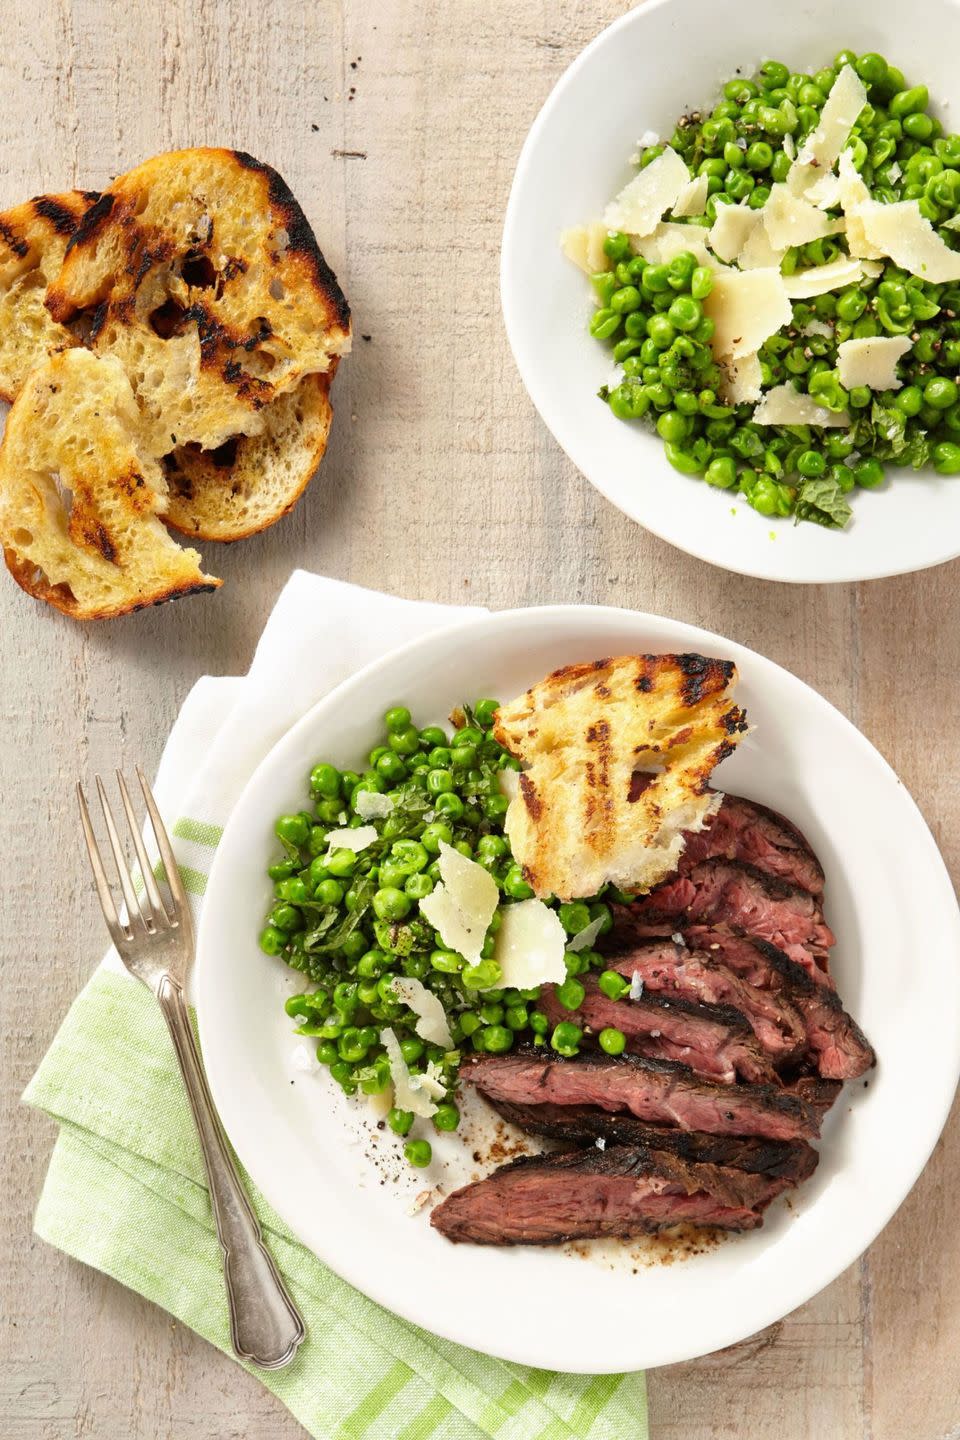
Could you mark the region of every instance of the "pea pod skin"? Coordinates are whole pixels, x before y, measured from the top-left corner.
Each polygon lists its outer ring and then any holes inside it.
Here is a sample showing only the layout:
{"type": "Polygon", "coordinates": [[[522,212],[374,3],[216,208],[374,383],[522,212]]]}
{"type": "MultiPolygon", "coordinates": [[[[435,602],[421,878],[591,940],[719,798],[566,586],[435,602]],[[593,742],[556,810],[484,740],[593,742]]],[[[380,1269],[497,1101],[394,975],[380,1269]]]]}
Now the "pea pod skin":
{"type": "MultiPolygon", "coordinates": [[[[633,255],[630,237],[615,231],[604,246],[617,271],[594,278],[598,303],[589,327],[623,374],[598,392],[615,417],[657,431],[670,466],[688,479],[704,479],[714,489],[736,490],[750,506],[771,519],[791,517],[841,529],[854,513],[844,497],[857,490],[881,488],[887,465],[931,466],[942,475],[956,475],[960,429],[960,284],[931,284],[884,260],[882,273],[793,306],[792,323],[767,339],[758,354],[763,391],[788,382],[837,415],[850,415],[848,432],[808,426],[800,444],[794,426],[752,427],[752,404],[721,405],[725,376],[711,349],[713,322],[701,310],[714,285],[712,269],[698,263],[693,247],[664,262],[633,255]],[[846,340],[910,335],[914,346],[899,363],[898,390],[844,389],[837,374],[837,347],[846,340]]],[[[645,148],[638,162],[642,170],[669,144],[708,185],[705,213],[685,220],[699,245],[725,203],[761,210],[773,186],[785,182],[795,155],[817,127],[828,96],[843,67],[852,66],[868,94],[846,147],[870,195],[886,204],[912,199],[949,248],[960,248],[960,134],[947,134],[929,110],[929,91],[879,53],[842,50],[812,72],[793,70],[780,58],[765,60],[754,75],[737,75],[726,82],[715,105],[682,117],[669,141],[645,148]]],[[[786,275],[846,257],[845,237],[837,233],[789,250],[780,265],[786,275]]]]}

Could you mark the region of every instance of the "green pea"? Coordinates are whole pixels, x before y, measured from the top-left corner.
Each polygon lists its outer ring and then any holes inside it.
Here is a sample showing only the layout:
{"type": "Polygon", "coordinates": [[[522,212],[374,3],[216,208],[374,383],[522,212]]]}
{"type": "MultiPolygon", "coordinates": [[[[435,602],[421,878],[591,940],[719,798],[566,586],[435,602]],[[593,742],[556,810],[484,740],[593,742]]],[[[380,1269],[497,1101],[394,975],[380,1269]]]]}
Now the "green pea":
{"type": "Polygon", "coordinates": [[[389,708],[385,713],[383,719],[388,732],[398,732],[406,730],[411,724],[411,712],[407,707],[400,705],[389,708]]]}
{"type": "Polygon", "coordinates": [[[393,751],[400,755],[414,755],[420,748],[419,733],[411,724],[406,727],[393,730],[388,734],[388,744],[393,751]]]}
{"type": "Polygon", "coordinates": [[[643,272],[641,280],[641,287],[646,294],[653,295],[666,292],[670,288],[669,281],[669,271],[667,266],[662,264],[649,264],[643,272]]]}
{"type": "Polygon", "coordinates": [[[924,403],[938,411],[948,409],[957,403],[959,391],[956,382],[946,377],[934,377],[929,380],[924,387],[923,394],[924,403]]]}
{"type": "Polygon", "coordinates": [[[647,324],[647,331],[649,337],[661,352],[669,349],[676,337],[676,331],[670,320],[663,315],[652,315],[647,324]]]}
{"type": "Polygon", "coordinates": [[[658,417],[656,424],[657,431],[665,441],[674,444],[682,444],[689,432],[689,421],[675,410],[665,412],[658,417]]]}
{"type": "Polygon", "coordinates": [[[422,900],[434,890],[434,882],[427,874],[417,873],[408,877],[403,884],[404,893],[415,901],[422,900]]]}
{"type": "Polygon", "coordinates": [[[626,314],[639,308],[642,302],[640,292],[633,284],[627,284],[615,290],[610,298],[609,308],[617,314],[626,314]]]}
{"type": "Polygon", "coordinates": [[[304,921],[299,911],[287,903],[283,903],[273,908],[268,916],[270,925],[281,931],[285,932],[284,939],[288,933],[303,928],[304,921]]]}
{"type": "Polygon", "coordinates": [[[275,892],[277,898],[296,904],[302,904],[311,898],[307,883],[297,875],[276,883],[275,892]]]}
{"type": "Polygon", "coordinates": [[[591,335],[595,338],[603,340],[611,338],[617,333],[621,324],[621,316],[610,307],[599,307],[594,313],[590,320],[589,329],[591,335]]]}
{"type": "Polygon", "coordinates": [[[332,764],[322,763],[315,766],[310,773],[309,782],[310,788],[315,794],[330,798],[340,797],[341,777],[339,772],[332,764]]]}
{"type": "Polygon", "coordinates": [[[482,1047],[485,1052],[494,1054],[508,1052],[512,1047],[514,1038],[512,1030],[501,1024],[488,1025],[479,1033],[482,1037],[482,1047]]]}
{"type": "Polygon", "coordinates": [[[728,142],[723,149],[722,156],[728,171],[741,168],[744,164],[744,158],[745,152],[734,142],[728,142]]]}
{"type": "Polygon", "coordinates": [[[485,991],[496,988],[502,976],[501,966],[491,959],[482,959],[478,964],[465,966],[462,971],[463,984],[468,988],[480,991],[485,991]]]}
{"type": "Polygon", "coordinates": [[[447,737],[443,729],[438,726],[430,726],[420,730],[420,747],[428,752],[437,746],[445,746],[447,742],[447,737]]]}
{"type": "Polygon", "coordinates": [[[433,1124],[438,1131],[447,1132],[456,1130],[460,1121],[460,1113],[458,1107],[450,1102],[439,1103],[433,1118],[433,1124]]]}
{"type": "Polygon", "coordinates": [[[399,1136],[406,1136],[412,1127],[414,1120],[414,1116],[412,1112],[392,1106],[387,1115],[387,1123],[391,1130],[399,1136]]]}
{"type": "Polygon", "coordinates": [[[598,981],[599,988],[606,997],[613,1000],[620,999],[629,992],[630,983],[616,971],[606,970],[600,974],[598,981]]]}
{"type": "Polygon", "coordinates": [[[293,875],[296,865],[292,860],[285,859],[285,860],[270,865],[267,870],[268,876],[276,882],[289,878],[293,875]]]}
{"type": "Polygon", "coordinates": [[[563,1007],[568,1010],[577,1010],[585,998],[585,988],[581,982],[575,978],[569,977],[556,988],[556,998],[563,1007]]]}
{"type": "Polygon", "coordinates": [[[420,841],[429,854],[438,855],[441,843],[451,844],[453,837],[453,832],[450,826],[444,822],[434,821],[426,826],[420,836],[420,841]]]}
{"type": "Polygon", "coordinates": [[[704,477],[708,484],[720,489],[730,489],[736,482],[737,474],[735,461],[729,456],[721,456],[712,460],[706,469],[704,477]]]}
{"type": "Polygon", "coordinates": [[[942,442],[933,447],[932,456],[933,466],[937,473],[944,475],[953,475],[960,474],[960,444],[952,442],[942,442]]]}
{"type": "Polygon", "coordinates": [[[616,263],[629,258],[630,252],[630,242],[628,236],[622,232],[616,231],[606,236],[603,242],[603,249],[606,256],[616,263]]]}
{"type": "Polygon", "coordinates": [[[563,1021],[556,1025],[551,1036],[550,1044],[555,1051],[565,1057],[571,1057],[577,1054],[582,1036],[582,1029],[571,1022],[563,1021]]]}
{"type": "Polygon", "coordinates": [[[747,149],[744,156],[746,167],[754,171],[762,171],[768,169],[773,159],[773,150],[769,143],[762,141],[754,141],[747,149]]]}
{"type": "Polygon", "coordinates": [[[696,267],[696,259],[690,251],[681,251],[668,263],[668,283],[671,288],[678,292],[687,290],[696,267]]]}
{"type": "Polygon", "coordinates": [[[884,481],[884,470],[882,464],[874,459],[866,459],[858,463],[853,469],[853,474],[857,484],[866,489],[876,488],[884,481]]]}
{"type": "Polygon", "coordinates": [[[507,872],[503,881],[503,889],[505,894],[511,898],[519,900],[531,898],[534,890],[525,881],[521,867],[514,863],[507,872]]]}
{"type": "Polygon", "coordinates": [[[388,886],[377,890],[374,894],[372,903],[374,911],[378,918],[388,921],[395,921],[402,920],[410,911],[412,902],[409,896],[394,886],[388,886]]]}
{"type": "Polygon", "coordinates": [[[863,313],[867,305],[867,297],[859,288],[855,287],[844,291],[837,297],[836,312],[838,317],[848,323],[854,323],[863,313]]]}
{"type": "Polygon", "coordinates": [[[601,1030],[598,1037],[600,1048],[609,1055],[614,1056],[624,1053],[626,1045],[626,1036],[620,1029],[612,1027],[608,1027],[601,1030]]]}
{"type": "Polygon", "coordinates": [[[899,92],[893,95],[888,106],[888,111],[891,117],[903,120],[905,116],[925,111],[929,102],[929,94],[926,85],[920,85],[899,92]]]}
{"type": "Polygon", "coordinates": [[[261,949],[265,954],[272,956],[280,955],[287,943],[288,936],[274,925],[268,924],[260,933],[258,942],[261,949]]]}
{"type": "Polygon", "coordinates": [[[758,73],[759,82],[763,89],[767,90],[779,88],[785,85],[790,73],[787,66],[776,60],[768,60],[763,63],[758,73]]]}
{"type": "Polygon", "coordinates": [[[275,824],[275,832],[278,838],[294,846],[304,846],[309,838],[310,826],[308,819],[300,814],[289,814],[279,817],[275,824]]]}
{"type": "Polygon", "coordinates": [[[357,866],[359,857],[356,852],[346,848],[339,848],[332,851],[326,863],[330,875],[336,878],[346,878],[352,875],[357,866]]]}
{"type": "Polygon", "coordinates": [[[797,459],[797,471],[806,478],[818,477],[823,475],[826,469],[826,462],[824,457],[820,452],[812,450],[804,450],[797,459]]]}
{"type": "Polygon", "coordinates": [[[697,300],[688,295],[678,295],[672,302],[667,313],[667,320],[674,326],[676,330],[685,333],[695,330],[703,316],[702,308],[697,300]]]}
{"type": "Polygon", "coordinates": [[[408,1140],[404,1147],[404,1155],[408,1163],[415,1168],[425,1168],[430,1164],[432,1157],[432,1148],[429,1141],[422,1139],[408,1140]]]}
{"type": "Polygon", "coordinates": [[[754,188],[755,182],[752,175],[742,170],[730,169],[725,179],[725,189],[727,194],[737,201],[747,198],[754,188]]]}
{"type": "Polygon", "coordinates": [[[888,72],[887,62],[880,54],[873,52],[868,52],[856,60],[854,67],[859,77],[868,86],[880,84],[886,79],[888,72]]]}

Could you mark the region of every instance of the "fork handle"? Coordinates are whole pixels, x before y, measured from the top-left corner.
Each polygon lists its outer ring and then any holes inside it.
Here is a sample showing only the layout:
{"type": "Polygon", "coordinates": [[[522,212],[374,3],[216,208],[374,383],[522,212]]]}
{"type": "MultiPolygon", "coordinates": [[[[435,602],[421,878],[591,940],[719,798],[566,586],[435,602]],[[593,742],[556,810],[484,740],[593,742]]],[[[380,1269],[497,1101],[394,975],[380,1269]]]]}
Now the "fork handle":
{"type": "Polygon", "coordinates": [[[263,1369],[279,1369],[291,1361],[305,1334],[304,1324],[264,1244],[261,1232],[222,1132],[197,1049],[182,988],[168,974],[162,978],[156,992],[174,1044],[200,1140],[208,1178],[211,1203],[223,1257],[233,1348],[238,1356],[263,1369]]]}

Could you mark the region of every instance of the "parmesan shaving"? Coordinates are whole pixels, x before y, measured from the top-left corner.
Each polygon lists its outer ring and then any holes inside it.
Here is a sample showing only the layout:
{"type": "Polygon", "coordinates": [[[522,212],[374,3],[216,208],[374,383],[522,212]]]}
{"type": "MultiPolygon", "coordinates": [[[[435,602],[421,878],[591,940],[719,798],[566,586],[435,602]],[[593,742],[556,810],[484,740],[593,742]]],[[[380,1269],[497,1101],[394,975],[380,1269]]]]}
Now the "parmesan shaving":
{"type": "Polygon", "coordinates": [[[897,377],[896,368],[897,362],[911,349],[914,342],[908,336],[894,337],[875,337],[846,340],[837,347],[837,370],[842,385],[848,390],[863,385],[874,391],[895,390],[902,387],[902,381],[897,377]]]}
{"type": "Polygon", "coordinates": [[[753,352],[736,360],[730,357],[725,357],[719,361],[724,377],[721,393],[726,402],[733,404],[754,402],[761,398],[762,384],[761,364],[757,353],[753,352]]]}
{"type": "Polygon", "coordinates": [[[717,259],[707,248],[705,241],[708,233],[704,227],[690,224],[664,222],[649,236],[636,238],[633,242],[633,249],[644,258],[654,263],[669,263],[677,254],[687,251],[693,254],[698,264],[716,270],[721,268],[717,259]]]}
{"type": "Polygon", "coordinates": [[[500,791],[511,801],[515,798],[519,790],[519,772],[509,766],[498,772],[498,783],[500,791]]]}
{"type": "Polygon", "coordinates": [[[672,208],[691,178],[687,166],[676,152],[668,148],[634,177],[604,212],[604,222],[610,229],[622,231],[631,235],[644,236],[652,233],[666,211],[672,208]]]}
{"type": "Polygon", "coordinates": [[[449,1049],[453,1047],[453,1041],[444,1009],[440,1000],[417,979],[399,976],[392,980],[391,988],[394,994],[418,1016],[415,1028],[418,1035],[427,1042],[449,1049]]]}
{"type": "Polygon", "coordinates": [[[724,204],[717,207],[716,218],[708,236],[710,246],[719,259],[729,263],[736,259],[741,252],[760,221],[760,212],[742,204],[724,204]]]}
{"type": "Polygon", "coordinates": [[[838,75],[823,106],[817,128],[804,143],[788,175],[787,184],[794,195],[802,195],[826,171],[831,170],[836,163],[862,110],[867,103],[867,90],[851,65],[845,65],[838,75]]]}
{"type": "Polygon", "coordinates": [[[437,931],[446,947],[459,953],[470,964],[478,964],[486,933],[496,909],[499,896],[498,884],[482,866],[462,855],[450,845],[441,841],[438,861],[442,882],[427,896],[420,900],[419,907],[422,914],[437,931]]]}
{"type": "Polygon", "coordinates": [[[715,331],[711,342],[715,356],[739,359],[757,351],[766,339],[792,320],[792,309],[779,271],[772,267],[745,271],[726,270],[715,274],[713,290],[703,303],[705,313],[714,321],[715,331]]]}
{"type": "MultiPolygon", "coordinates": [[[[783,250],[774,247],[763,224],[756,225],[737,257],[738,266],[743,270],[769,267],[779,269],[784,254],[783,250]]],[[[763,212],[753,212],[761,215],[763,212]]]]}
{"type": "Polygon", "coordinates": [[[673,215],[678,218],[692,216],[698,216],[704,214],[709,191],[709,181],[707,175],[701,175],[690,180],[680,193],[672,208],[673,215]]]}
{"type": "Polygon", "coordinates": [[[361,790],[356,794],[355,806],[356,812],[362,819],[367,820],[386,818],[391,812],[394,807],[394,798],[391,794],[361,790]]]}
{"type": "Polygon", "coordinates": [[[404,1059],[400,1044],[392,1028],[386,1027],[380,1034],[380,1040],[386,1052],[394,1090],[394,1101],[397,1108],[409,1111],[422,1118],[428,1118],[436,1113],[436,1105],[429,1095],[425,1076],[412,1076],[404,1059]]]}
{"type": "Polygon", "coordinates": [[[593,222],[586,226],[579,226],[564,230],[560,237],[561,252],[588,276],[612,268],[612,262],[603,249],[603,244],[608,234],[608,227],[601,222],[593,222]]]}
{"type": "Polygon", "coordinates": [[[796,158],[796,146],[794,138],[792,134],[788,133],[783,136],[782,148],[788,159],[792,161],[796,158]]]}
{"type": "Polygon", "coordinates": [[[763,223],[771,245],[783,252],[791,246],[801,246],[837,232],[837,222],[833,221],[814,205],[805,199],[791,193],[786,184],[774,184],[762,211],[763,223]]]}
{"type": "Polygon", "coordinates": [[[857,208],[856,215],[862,221],[867,242],[908,272],[932,283],[948,283],[960,280],[960,252],[950,249],[928,220],[920,212],[917,200],[887,204],[867,200],[857,208]]]}
{"type": "Polygon", "coordinates": [[[803,198],[823,210],[835,208],[841,204],[841,185],[840,178],[832,172],[826,172],[806,190],[803,198]]]}
{"type": "Polygon", "coordinates": [[[947,228],[953,230],[960,230],[960,213],[959,213],[942,222],[943,228],[947,228]]]}
{"type": "Polygon", "coordinates": [[[642,996],[644,987],[644,983],[639,971],[635,969],[632,974],[629,995],[630,1000],[638,1001],[642,996]]]}
{"type": "Polygon", "coordinates": [[[825,338],[832,338],[834,333],[830,325],[822,320],[814,318],[809,321],[799,332],[804,337],[818,336],[825,338]]]}
{"type": "Polygon", "coordinates": [[[790,383],[784,383],[765,392],[752,417],[753,423],[761,425],[813,425],[825,428],[841,428],[849,426],[850,420],[847,412],[836,413],[818,405],[814,399],[806,393],[797,391],[790,383]]]}
{"type": "Polygon", "coordinates": [[[783,277],[785,292],[790,299],[804,299],[814,297],[859,281],[865,272],[860,260],[843,257],[825,264],[817,266],[783,277]]]}
{"type": "Polygon", "coordinates": [[[338,849],[344,849],[359,853],[377,841],[379,837],[377,830],[372,824],[358,827],[337,829],[327,833],[328,855],[338,849]]]}
{"type": "Polygon", "coordinates": [[[494,958],[502,973],[499,984],[504,988],[527,989],[546,983],[562,983],[566,977],[565,959],[566,935],[557,913],[538,899],[529,899],[501,906],[501,924],[496,936],[494,958]]]}
{"type": "Polygon", "coordinates": [[[859,212],[862,205],[872,203],[868,188],[856,168],[851,151],[844,151],[840,158],[838,170],[839,202],[847,219],[847,249],[851,256],[875,260],[881,258],[882,252],[869,242],[866,235],[863,218],[859,212]]]}
{"type": "Polygon", "coordinates": [[[568,941],[566,947],[568,951],[577,952],[592,947],[599,935],[603,925],[603,915],[591,922],[568,941]]]}

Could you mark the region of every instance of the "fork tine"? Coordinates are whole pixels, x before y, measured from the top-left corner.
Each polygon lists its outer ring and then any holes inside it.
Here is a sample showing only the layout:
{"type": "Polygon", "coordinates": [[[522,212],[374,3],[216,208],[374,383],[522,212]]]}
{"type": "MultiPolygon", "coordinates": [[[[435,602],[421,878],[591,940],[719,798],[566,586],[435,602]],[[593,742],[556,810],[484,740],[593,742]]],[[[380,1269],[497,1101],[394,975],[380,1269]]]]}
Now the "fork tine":
{"type": "Polygon", "coordinates": [[[153,870],[142,839],[140,827],[137,822],[123,774],[117,769],[116,775],[123,805],[131,832],[146,891],[155,913],[155,918],[172,924],[154,876],[153,870]]]}
{"type": "Polygon", "coordinates": [[[143,772],[138,765],[136,771],[167,878],[167,882],[176,908],[176,919],[188,933],[192,935],[192,919],[189,902],[183,884],[176,859],[165,828],[149,785],[143,772]]]}
{"type": "Polygon", "coordinates": [[[125,857],[102,780],[97,775],[96,783],[109,839],[119,880],[123,894],[131,927],[134,923],[134,917],[138,915],[148,932],[152,923],[152,912],[148,912],[138,900],[132,882],[125,857]]]}
{"type": "Polygon", "coordinates": [[[94,832],[82,786],[78,783],[76,788],[85,840],[98,894],[99,900],[110,935],[118,949],[130,939],[119,918],[94,832]]]}

